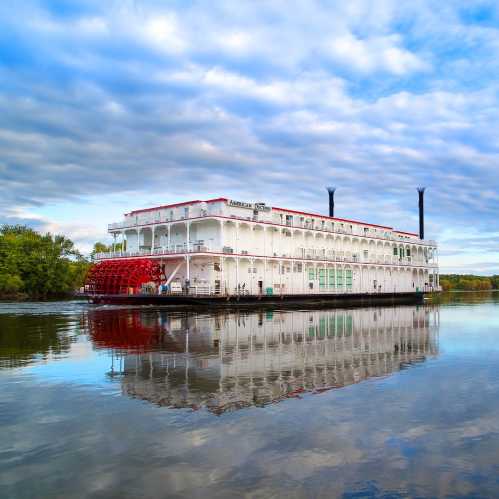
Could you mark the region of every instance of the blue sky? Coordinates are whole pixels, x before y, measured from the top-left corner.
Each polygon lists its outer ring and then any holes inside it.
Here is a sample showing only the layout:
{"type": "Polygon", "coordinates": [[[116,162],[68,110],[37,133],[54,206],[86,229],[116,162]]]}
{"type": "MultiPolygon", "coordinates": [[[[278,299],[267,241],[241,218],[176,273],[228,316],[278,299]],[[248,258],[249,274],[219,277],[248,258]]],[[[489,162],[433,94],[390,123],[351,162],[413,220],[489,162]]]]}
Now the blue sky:
{"type": "Polygon", "coordinates": [[[223,196],[327,213],[326,185],[335,185],[337,215],[417,231],[417,185],[427,185],[427,236],[439,240],[442,272],[499,273],[499,167],[498,117],[499,15],[495,2],[353,1],[185,2],[133,1],[6,0],[0,3],[0,222],[29,224],[39,229],[66,233],[86,252],[95,240],[106,240],[106,224],[118,220],[128,210],[176,201],[223,196]]]}

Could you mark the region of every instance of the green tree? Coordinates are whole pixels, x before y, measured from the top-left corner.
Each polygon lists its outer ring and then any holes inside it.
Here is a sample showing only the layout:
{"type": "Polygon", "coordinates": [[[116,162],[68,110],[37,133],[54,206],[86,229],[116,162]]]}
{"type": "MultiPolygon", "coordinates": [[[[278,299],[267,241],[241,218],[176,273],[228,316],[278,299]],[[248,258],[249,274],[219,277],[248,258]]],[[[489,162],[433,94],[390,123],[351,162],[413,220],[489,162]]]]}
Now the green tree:
{"type": "Polygon", "coordinates": [[[76,249],[72,241],[61,235],[40,234],[28,227],[17,225],[3,225],[0,230],[0,294],[4,296],[20,293],[33,297],[42,298],[67,294],[81,286],[89,264],[76,249]]]}
{"type": "Polygon", "coordinates": [[[111,251],[112,249],[111,247],[101,242],[96,242],[93,247],[91,254],[92,259],[94,257],[96,253],[106,253],[111,251]]]}
{"type": "MultiPolygon", "coordinates": [[[[91,258],[93,259],[96,253],[105,253],[112,252],[113,250],[113,245],[107,245],[104,243],[100,242],[96,242],[93,247],[93,249],[91,253],[91,258]]],[[[120,243],[115,243],[114,246],[114,251],[121,251],[122,244],[120,243]]]]}
{"type": "Polygon", "coordinates": [[[449,275],[440,275],[440,284],[444,291],[454,290],[465,291],[481,291],[495,289],[499,289],[499,276],[483,276],[467,275],[449,274],[449,275]]]}

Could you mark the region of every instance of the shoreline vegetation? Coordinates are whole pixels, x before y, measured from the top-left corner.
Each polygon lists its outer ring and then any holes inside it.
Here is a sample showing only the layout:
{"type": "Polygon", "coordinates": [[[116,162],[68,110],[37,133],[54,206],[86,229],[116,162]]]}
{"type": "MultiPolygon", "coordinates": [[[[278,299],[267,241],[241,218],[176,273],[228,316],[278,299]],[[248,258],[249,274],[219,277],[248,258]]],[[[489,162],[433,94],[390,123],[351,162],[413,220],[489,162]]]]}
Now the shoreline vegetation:
{"type": "Polygon", "coordinates": [[[499,290],[499,275],[485,276],[479,276],[468,274],[469,275],[453,274],[440,274],[440,284],[443,291],[482,291],[499,290]]]}
{"type": "MultiPolygon", "coordinates": [[[[0,300],[45,300],[71,297],[83,284],[88,270],[92,264],[91,259],[87,259],[74,247],[74,243],[63,235],[41,234],[26,226],[20,225],[2,225],[0,229],[0,300]]],[[[482,291],[499,290],[499,275],[485,276],[450,274],[440,274],[440,281],[443,291],[482,291]]],[[[91,257],[97,252],[111,251],[110,247],[97,241],[94,246],[91,257]]]]}
{"type": "Polygon", "coordinates": [[[83,283],[88,269],[91,263],[78,252],[72,241],[61,235],[41,234],[28,227],[20,225],[3,225],[0,229],[0,300],[43,300],[70,297],[83,283]]]}

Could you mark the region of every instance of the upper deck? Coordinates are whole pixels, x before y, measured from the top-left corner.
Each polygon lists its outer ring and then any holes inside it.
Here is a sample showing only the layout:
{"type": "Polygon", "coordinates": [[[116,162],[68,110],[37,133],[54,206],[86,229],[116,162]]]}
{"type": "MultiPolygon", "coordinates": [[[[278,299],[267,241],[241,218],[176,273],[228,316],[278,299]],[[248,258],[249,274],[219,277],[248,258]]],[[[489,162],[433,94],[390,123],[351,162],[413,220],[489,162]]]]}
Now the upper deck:
{"type": "Polygon", "coordinates": [[[110,233],[120,232],[130,229],[161,224],[169,224],[205,218],[231,219],[269,225],[317,231],[321,231],[394,241],[407,242],[411,244],[424,244],[430,246],[436,246],[435,241],[427,240],[421,241],[416,233],[399,231],[391,227],[346,219],[282,208],[268,206],[263,203],[249,203],[223,198],[218,198],[203,201],[197,200],[132,211],[124,215],[124,219],[120,222],[109,224],[108,229],[110,233]]]}

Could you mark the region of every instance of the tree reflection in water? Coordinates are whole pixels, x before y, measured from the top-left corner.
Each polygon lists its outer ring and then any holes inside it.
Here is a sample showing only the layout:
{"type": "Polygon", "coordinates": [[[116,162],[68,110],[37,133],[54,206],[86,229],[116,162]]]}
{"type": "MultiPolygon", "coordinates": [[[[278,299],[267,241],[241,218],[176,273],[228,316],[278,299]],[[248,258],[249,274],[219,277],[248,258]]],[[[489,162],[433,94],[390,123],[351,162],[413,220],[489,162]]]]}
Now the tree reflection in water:
{"type": "Polygon", "coordinates": [[[37,315],[14,315],[0,314],[0,367],[9,369],[27,366],[35,362],[46,359],[50,356],[59,356],[69,353],[71,346],[77,339],[78,333],[80,335],[79,322],[72,317],[67,316],[37,315]]]}

